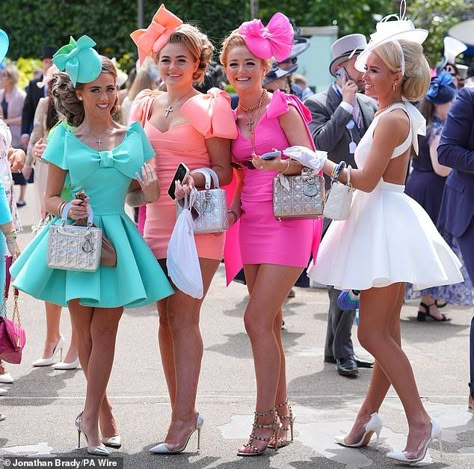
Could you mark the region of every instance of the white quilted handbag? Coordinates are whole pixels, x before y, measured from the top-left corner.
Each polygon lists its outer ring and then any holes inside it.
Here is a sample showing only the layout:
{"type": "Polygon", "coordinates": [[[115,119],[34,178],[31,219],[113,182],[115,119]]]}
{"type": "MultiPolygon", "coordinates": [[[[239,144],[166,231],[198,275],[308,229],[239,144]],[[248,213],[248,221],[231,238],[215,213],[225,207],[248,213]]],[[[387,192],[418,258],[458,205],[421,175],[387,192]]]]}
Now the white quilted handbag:
{"type": "MultiPolygon", "coordinates": [[[[196,215],[193,218],[193,229],[194,233],[212,233],[223,232],[228,229],[227,208],[226,194],[224,189],[220,189],[218,177],[214,170],[210,168],[201,168],[192,171],[205,175],[205,187],[202,191],[197,191],[195,200],[192,206],[195,210],[191,211],[196,215]],[[214,188],[215,189],[211,189],[211,176],[214,188]]],[[[177,218],[183,209],[183,199],[177,202],[177,218]]]]}
{"type": "Polygon", "coordinates": [[[89,206],[87,226],[71,225],[66,225],[67,214],[71,204],[69,203],[64,207],[60,223],[51,223],[49,226],[49,232],[47,252],[47,263],[48,267],[56,269],[78,271],[93,272],[97,270],[100,264],[102,241],[102,229],[92,226],[93,222],[93,212],[91,207],[89,206]]]}
{"type": "Polygon", "coordinates": [[[352,200],[353,189],[350,182],[351,172],[351,168],[350,164],[347,168],[347,184],[340,183],[337,179],[337,174],[332,180],[331,185],[324,207],[323,215],[327,218],[331,218],[333,220],[344,220],[349,217],[352,200]]]}

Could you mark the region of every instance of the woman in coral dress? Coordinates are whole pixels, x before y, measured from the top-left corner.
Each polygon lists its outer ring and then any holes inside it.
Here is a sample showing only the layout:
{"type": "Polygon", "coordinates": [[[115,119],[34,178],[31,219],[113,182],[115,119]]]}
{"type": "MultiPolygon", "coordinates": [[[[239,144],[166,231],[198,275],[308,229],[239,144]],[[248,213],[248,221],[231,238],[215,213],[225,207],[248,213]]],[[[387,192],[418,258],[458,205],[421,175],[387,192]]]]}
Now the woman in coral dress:
{"type": "MultiPolygon", "coordinates": [[[[147,55],[152,55],[157,63],[160,75],[167,89],[165,93],[144,91],[135,98],[130,119],[141,121],[156,153],[153,163],[164,191],[170,186],[179,163],[184,163],[190,170],[190,176],[184,180],[184,186],[177,184],[176,196],[181,197],[193,186],[204,188],[204,176],[192,171],[204,167],[212,168],[217,174],[221,185],[230,183],[232,172],[230,164],[230,139],[235,137],[236,131],[228,96],[220,90],[212,89],[204,96],[192,86],[202,82],[213,53],[213,47],[205,35],[193,26],[184,24],[162,5],[155,15],[149,29],[133,32],[132,37],[137,45],[141,62],[147,55]]],[[[174,296],[158,302],[159,324],[159,345],[172,408],[171,423],[164,441],[149,450],[156,454],[175,454],[184,451],[193,432],[198,431],[198,446],[203,419],[195,407],[203,348],[199,325],[201,306],[213,277],[223,256],[225,233],[217,234],[196,234],[195,239],[203,281],[204,295],[202,299],[196,299],[177,289],[174,296]]],[[[143,236],[165,270],[168,243],[176,221],[176,203],[166,193],[156,202],[148,205],[143,236]]]]}
{"type": "Polygon", "coordinates": [[[231,207],[231,213],[236,225],[231,230],[226,248],[226,267],[236,273],[243,264],[250,297],[245,313],[244,320],[253,351],[257,388],[256,410],[252,433],[247,443],[239,448],[238,456],[255,456],[263,454],[267,447],[277,448],[288,444],[293,436],[293,415],[287,399],[285,356],[281,336],[282,306],[295,282],[308,263],[313,245],[319,243],[321,231],[321,220],[278,220],[273,216],[272,193],[273,178],[279,173],[285,175],[299,174],[303,168],[297,161],[278,157],[273,160],[264,160],[258,156],[275,149],[284,150],[290,146],[299,145],[312,149],[312,142],[307,125],[311,118],[310,113],[296,97],[277,91],[272,94],[261,88],[263,79],[270,66],[269,60],[272,56],[281,61],[290,54],[293,40],[293,31],[287,18],[278,12],[268,23],[268,37],[279,38],[278,45],[266,39],[265,29],[259,19],[245,23],[224,40],[221,58],[227,77],[239,95],[239,105],[235,114],[239,134],[232,144],[233,161],[239,166],[239,182],[231,207]]]}

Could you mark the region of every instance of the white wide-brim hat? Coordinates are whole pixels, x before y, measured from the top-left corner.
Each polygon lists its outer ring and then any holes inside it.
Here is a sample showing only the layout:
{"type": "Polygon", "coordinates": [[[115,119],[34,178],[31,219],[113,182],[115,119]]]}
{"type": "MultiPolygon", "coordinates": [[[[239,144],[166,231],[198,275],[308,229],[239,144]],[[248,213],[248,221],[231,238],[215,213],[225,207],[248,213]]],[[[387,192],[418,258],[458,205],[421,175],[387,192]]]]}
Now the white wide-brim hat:
{"type": "Polygon", "coordinates": [[[388,42],[403,40],[414,42],[421,44],[425,41],[428,35],[428,31],[424,29],[417,29],[411,20],[405,19],[399,19],[397,15],[389,15],[376,24],[376,32],[371,35],[369,43],[362,53],[359,54],[355,63],[355,68],[359,71],[364,72],[368,56],[377,47],[388,42]],[[389,19],[393,17],[397,18],[393,22],[389,19]]]}

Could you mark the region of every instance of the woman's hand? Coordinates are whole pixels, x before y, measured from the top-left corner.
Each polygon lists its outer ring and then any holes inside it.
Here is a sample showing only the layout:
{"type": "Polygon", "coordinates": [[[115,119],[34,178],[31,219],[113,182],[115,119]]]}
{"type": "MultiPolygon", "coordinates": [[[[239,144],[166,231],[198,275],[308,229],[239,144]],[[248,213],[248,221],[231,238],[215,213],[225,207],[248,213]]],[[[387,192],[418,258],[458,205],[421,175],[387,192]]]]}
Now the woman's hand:
{"type": "Polygon", "coordinates": [[[8,161],[9,161],[12,173],[19,172],[22,170],[26,159],[26,155],[24,151],[20,149],[9,148],[8,153],[8,161]]]}
{"type": "Polygon", "coordinates": [[[283,159],[280,157],[269,160],[265,160],[258,155],[254,154],[252,158],[252,163],[256,169],[280,172],[284,172],[288,165],[288,159],[283,159]]]}
{"type": "Polygon", "coordinates": [[[142,176],[138,173],[136,173],[136,178],[143,192],[144,198],[144,202],[147,203],[155,202],[160,196],[160,187],[158,179],[156,173],[150,164],[146,163],[142,166],[141,173],[142,171],[142,176]]]}
{"type": "Polygon", "coordinates": [[[88,216],[89,199],[87,196],[84,200],[78,199],[73,199],[70,203],[71,205],[68,212],[67,217],[74,220],[78,220],[87,218],[88,216]]]}
{"type": "Polygon", "coordinates": [[[188,174],[184,179],[182,183],[178,180],[176,181],[175,188],[175,196],[177,200],[181,200],[186,196],[184,195],[189,195],[194,187],[195,187],[195,183],[194,178],[190,175],[192,174],[188,174]]]}
{"type": "Polygon", "coordinates": [[[42,156],[47,146],[44,142],[43,138],[41,138],[34,144],[32,153],[34,158],[40,160],[42,159],[42,156]]]}
{"type": "Polygon", "coordinates": [[[238,209],[234,207],[232,207],[228,210],[227,211],[227,215],[228,225],[229,227],[236,223],[239,218],[240,218],[241,214],[241,209],[238,209]]]}
{"type": "Polygon", "coordinates": [[[17,239],[7,238],[6,242],[7,246],[9,252],[12,257],[12,261],[13,263],[16,259],[21,253],[19,246],[16,240],[17,239]]]}

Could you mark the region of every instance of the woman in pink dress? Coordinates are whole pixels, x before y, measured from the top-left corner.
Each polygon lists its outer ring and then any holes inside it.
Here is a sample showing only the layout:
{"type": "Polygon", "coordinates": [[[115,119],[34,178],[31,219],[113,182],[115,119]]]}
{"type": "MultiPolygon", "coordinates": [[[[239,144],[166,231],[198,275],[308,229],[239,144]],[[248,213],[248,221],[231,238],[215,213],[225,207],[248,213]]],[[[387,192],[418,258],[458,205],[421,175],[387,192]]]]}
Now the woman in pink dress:
{"type": "MultiPolygon", "coordinates": [[[[169,187],[179,163],[183,162],[191,171],[184,185],[188,191],[191,186],[204,187],[204,175],[192,171],[204,167],[210,167],[218,174],[220,184],[228,184],[232,176],[230,153],[230,139],[235,138],[236,128],[230,105],[230,98],[220,90],[213,89],[205,96],[192,86],[202,82],[213,52],[213,47],[205,35],[192,25],[184,24],[162,5],[155,15],[149,28],[131,33],[137,45],[141,62],[147,55],[153,54],[167,92],[156,92],[144,91],[136,97],[131,113],[131,119],[141,121],[155,151],[154,167],[158,176],[161,188],[165,190],[169,187]]],[[[174,295],[158,303],[160,351],[171,402],[172,412],[171,423],[164,441],[151,449],[152,454],[175,454],[184,451],[193,432],[198,430],[198,446],[203,419],[196,410],[195,405],[203,348],[199,325],[200,309],[212,279],[223,256],[225,233],[195,235],[204,289],[204,297],[200,299],[193,298],[178,289],[174,295]]],[[[166,270],[167,247],[176,219],[176,203],[165,193],[157,203],[148,204],[144,229],[144,237],[162,266],[166,270]]]]}
{"type": "Polygon", "coordinates": [[[263,79],[270,67],[271,56],[281,61],[290,54],[293,40],[293,30],[287,18],[280,13],[276,13],[265,29],[258,19],[243,24],[224,40],[221,58],[228,79],[239,95],[239,104],[235,114],[239,134],[232,144],[233,161],[240,166],[239,181],[230,212],[236,224],[231,231],[239,230],[238,242],[226,250],[226,263],[236,263],[235,255],[239,249],[250,296],[244,317],[245,326],[252,346],[257,386],[256,410],[252,433],[248,442],[239,448],[238,456],[254,456],[263,454],[268,446],[276,448],[287,445],[293,436],[293,416],[287,398],[285,358],[281,335],[282,306],[291,288],[308,263],[314,238],[319,244],[321,220],[276,220],[273,214],[272,199],[272,181],[277,174],[292,175],[301,173],[302,165],[296,161],[278,157],[272,160],[264,160],[259,156],[274,149],[283,150],[290,146],[297,145],[313,148],[307,126],[311,118],[309,112],[296,97],[277,91],[272,94],[262,88],[263,79]]]}

